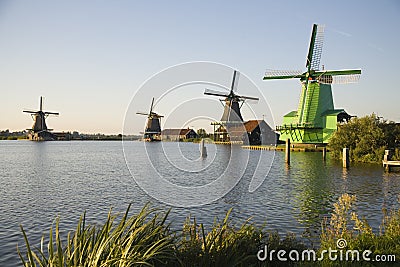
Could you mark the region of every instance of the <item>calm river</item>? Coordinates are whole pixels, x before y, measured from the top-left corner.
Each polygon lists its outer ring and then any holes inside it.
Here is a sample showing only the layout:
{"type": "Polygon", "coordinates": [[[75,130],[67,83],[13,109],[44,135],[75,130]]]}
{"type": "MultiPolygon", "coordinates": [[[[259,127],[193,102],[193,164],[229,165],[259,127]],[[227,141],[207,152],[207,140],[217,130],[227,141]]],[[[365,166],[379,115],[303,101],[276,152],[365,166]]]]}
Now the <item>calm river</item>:
{"type": "MultiPolygon", "coordinates": [[[[174,228],[180,229],[186,217],[190,214],[208,226],[213,223],[214,218],[222,219],[229,208],[233,207],[232,218],[240,222],[250,217],[258,224],[266,223],[267,229],[275,229],[282,233],[293,232],[300,236],[305,234],[317,237],[321,220],[332,211],[332,205],[342,193],[357,194],[357,211],[377,230],[382,218],[382,208],[397,208],[400,191],[400,172],[386,173],[380,165],[357,165],[344,172],[340,163],[329,158],[324,163],[321,153],[292,152],[290,169],[284,166],[284,152],[260,151],[245,151],[239,147],[231,150],[226,146],[207,144],[208,154],[207,159],[199,160],[199,145],[190,143],[157,143],[125,142],[124,149],[121,142],[113,141],[32,142],[26,141],[0,141],[0,266],[20,266],[16,246],[24,247],[24,243],[19,224],[23,226],[32,244],[38,245],[43,233],[47,234],[56,217],[60,217],[60,228],[65,231],[73,230],[81,214],[85,211],[90,223],[100,223],[104,221],[110,208],[117,212],[125,210],[130,202],[134,211],[140,210],[146,203],[165,210],[172,206],[159,200],[166,195],[173,205],[170,219],[174,228]],[[227,180],[233,188],[227,194],[204,205],[191,207],[183,190],[181,195],[166,186],[155,192],[160,198],[151,197],[141,188],[151,187],[157,172],[172,184],[189,187],[206,185],[221,175],[228,177],[241,172],[241,178],[238,182],[227,180]],[[248,192],[258,161],[258,172],[267,174],[257,180],[261,185],[253,192],[248,192]],[[186,201],[183,205],[175,205],[179,200],[186,201]],[[226,171],[229,158],[232,166],[226,171]],[[240,167],[244,159],[246,163],[245,168],[240,167]],[[179,161],[180,156],[188,161],[179,161]]],[[[224,188],[222,184],[207,189],[210,196],[224,188]]],[[[192,199],[208,198],[203,192],[192,199]]]]}

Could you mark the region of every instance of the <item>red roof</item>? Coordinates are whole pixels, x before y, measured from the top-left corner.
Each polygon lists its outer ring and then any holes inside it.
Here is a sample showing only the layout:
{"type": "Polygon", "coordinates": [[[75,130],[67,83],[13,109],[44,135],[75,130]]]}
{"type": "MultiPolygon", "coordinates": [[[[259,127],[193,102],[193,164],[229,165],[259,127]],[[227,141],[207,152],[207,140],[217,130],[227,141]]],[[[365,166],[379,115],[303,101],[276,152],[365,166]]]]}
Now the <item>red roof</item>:
{"type": "MultiPolygon", "coordinates": [[[[267,125],[263,120],[251,120],[247,121],[242,124],[235,126],[227,127],[229,128],[229,132],[234,133],[234,132],[238,132],[238,133],[246,131],[247,132],[253,132],[260,124],[264,122],[267,125]]],[[[226,130],[224,126],[220,126],[216,131],[217,132],[226,132],[226,130]]]]}

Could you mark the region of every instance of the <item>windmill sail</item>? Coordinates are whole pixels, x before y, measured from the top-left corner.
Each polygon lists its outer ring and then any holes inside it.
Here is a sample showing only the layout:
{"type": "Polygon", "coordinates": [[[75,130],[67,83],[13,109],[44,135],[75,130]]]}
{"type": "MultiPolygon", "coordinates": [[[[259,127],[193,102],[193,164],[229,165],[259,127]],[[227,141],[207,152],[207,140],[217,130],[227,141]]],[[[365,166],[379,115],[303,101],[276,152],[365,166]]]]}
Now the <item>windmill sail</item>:
{"type": "Polygon", "coordinates": [[[359,80],[361,74],[361,70],[342,70],[338,71],[325,71],[316,78],[319,83],[326,84],[340,84],[357,83],[359,80]]]}
{"type": "Polygon", "coordinates": [[[207,95],[211,95],[224,97],[228,97],[229,95],[229,93],[222,92],[214,90],[209,89],[205,89],[204,94],[207,95]]]}
{"type": "Polygon", "coordinates": [[[232,78],[231,92],[236,92],[237,90],[238,83],[240,74],[238,71],[234,70],[233,79],[232,78]]]}
{"type": "Polygon", "coordinates": [[[321,56],[322,54],[322,50],[324,38],[324,26],[315,24],[313,26],[311,38],[309,47],[309,51],[307,56],[306,67],[310,70],[319,70],[321,56]]]}
{"type": "Polygon", "coordinates": [[[240,73],[238,71],[234,70],[230,91],[229,93],[223,92],[207,89],[205,89],[204,94],[207,95],[225,97],[224,111],[221,120],[224,124],[233,123],[243,123],[243,118],[241,114],[240,107],[241,107],[239,102],[243,102],[249,100],[257,101],[259,99],[256,97],[243,96],[236,94],[238,85],[240,73]]]}
{"type": "Polygon", "coordinates": [[[300,78],[304,77],[304,71],[298,70],[277,70],[267,69],[264,76],[264,80],[273,79],[285,79],[300,78]]]}

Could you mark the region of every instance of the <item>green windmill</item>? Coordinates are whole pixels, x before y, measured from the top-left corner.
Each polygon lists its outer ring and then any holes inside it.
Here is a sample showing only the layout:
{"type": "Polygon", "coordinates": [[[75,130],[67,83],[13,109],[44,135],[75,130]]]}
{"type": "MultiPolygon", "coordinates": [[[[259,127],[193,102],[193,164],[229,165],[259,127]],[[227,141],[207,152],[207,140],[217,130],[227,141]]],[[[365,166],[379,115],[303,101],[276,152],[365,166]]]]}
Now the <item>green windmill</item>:
{"type": "Polygon", "coordinates": [[[284,141],[289,138],[292,143],[328,143],[331,136],[337,129],[337,124],[349,120],[351,116],[342,109],[334,109],[331,85],[357,82],[361,73],[361,69],[347,70],[319,70],[324,34],[324,27],[316,24],[313,24],[312,32],[306,64],[307,71],[267,70],[263,79],[265,80],[278,79],[286,79],[299,78],[302,85],[301,95],[297,110],[289,113],[284,116],[282,126],[277,126],[276,130],[280,132],[280,140],[284,141]]]}

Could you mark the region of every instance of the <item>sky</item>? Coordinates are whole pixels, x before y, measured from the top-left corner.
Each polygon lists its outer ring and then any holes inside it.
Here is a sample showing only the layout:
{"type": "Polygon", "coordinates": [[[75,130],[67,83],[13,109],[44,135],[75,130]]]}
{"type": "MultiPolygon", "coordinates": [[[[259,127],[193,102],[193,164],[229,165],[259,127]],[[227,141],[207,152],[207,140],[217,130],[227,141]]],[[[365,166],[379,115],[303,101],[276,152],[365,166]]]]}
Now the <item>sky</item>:
{"type": "Polygon", "coordinates": [[[60,117],[48,117],[47,124],[56,131],[77,131],[85,133],[97,133],[116,134],[121,133],[130,134],[142,132],[147,117],[133,114],[137,111],[148,111],[152,97],[157,98],[155,110],[164,116],[163,127],[203,127],[210,131],[210,120],[220,120],[223,109],[217,98],[203,95],[205,87],[220,91],[229,88],[234,68],[241,73],[237,93],[259,97],[260,102],[246,104],[243,109],[244,119],[265,118],[272,126],[281,124],[283,115],[297,108],[301,88],[298,80],[262,81],[266,69],[304,70],[312,23],[325,25],[325,39],[321,61],[327,69],[362,69],[361,79],[357,84],[333,85],[333,95],[336,108],[344,108],[349,114],[359,116],[375,113],[389,120],[400,122],[399,102],[400,90],[397,80],[400,61],[400,2],[395,0],[371,1],[139,1],[40,1],[0,0],[0,130],[20,130],[32,127],[32,118],[21,110],[39,108],[39,96],[44,96],[44,110],[60,112],[60,117]],[[210,78],[209,82],[184,86],[174,91],[168,91],[181,82],[188,82],[183,76],[198,81],[210,78]]]}

